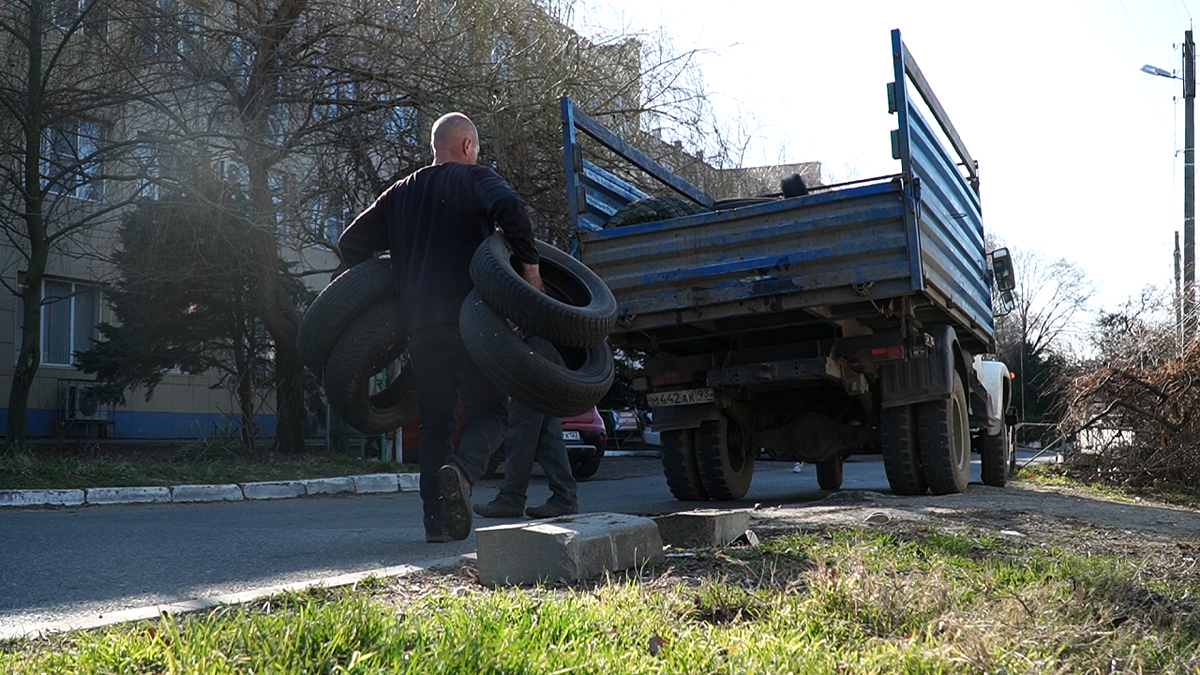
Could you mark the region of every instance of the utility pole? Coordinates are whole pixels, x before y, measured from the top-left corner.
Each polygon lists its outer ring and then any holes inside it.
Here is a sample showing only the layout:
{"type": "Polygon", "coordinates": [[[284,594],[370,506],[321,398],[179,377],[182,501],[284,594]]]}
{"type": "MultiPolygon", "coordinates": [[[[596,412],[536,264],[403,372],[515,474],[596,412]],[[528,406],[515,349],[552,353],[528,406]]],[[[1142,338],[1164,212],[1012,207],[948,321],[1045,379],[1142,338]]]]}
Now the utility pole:
{"type": "Polygon", "coordinates": [[[1195,167],[1194,158],[1195,150],[1194,105],[1196,81],[1193,34],[1191,30],[1186,30],[1183,51],[1184,88],[1185,109],[1184,186],[1184,222],[1183,287],[1184,343],[1186,344],[1195,338],[1197,324],[1195,288],[1195,230],[1194,226],[1195,192],[1195,167]]]}
{"type": "Polygon", "coordinates": [[[1182,291],[1181,286],[1182,282],[1180,233],[1177,229],[1174,233],[1174,274],[1173,278],[1174,286],[1174,298],[1173,307],[1175,314],[1175,333],[1181,353],[1183,346],[1183,338],[1182,334],[1183,326],[1182,297],[1182,291]]]}

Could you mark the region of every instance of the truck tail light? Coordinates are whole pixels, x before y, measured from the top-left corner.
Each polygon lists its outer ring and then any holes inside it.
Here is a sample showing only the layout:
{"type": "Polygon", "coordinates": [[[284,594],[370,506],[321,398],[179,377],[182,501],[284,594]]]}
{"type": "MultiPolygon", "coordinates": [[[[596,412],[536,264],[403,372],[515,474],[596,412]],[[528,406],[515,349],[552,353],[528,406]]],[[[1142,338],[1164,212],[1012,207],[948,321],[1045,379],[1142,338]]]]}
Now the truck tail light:
{"type": "Polygon", "coordinates": [[[662,373],[656,374],[650,377],[650,383],[655,386],[659,386],[671,384],[682,384],[694,381],[695,377],[695,373],[691,372],[677,371],[668,371],[662,373]]]}
{"type": "Polygon", "coordinates": [[[901,345],[893,345],[895,346],[875,347],[857,350],[855,353],[855,357],[858,362],[873,362],[894,361],[903,360],[904,356],[904,347],[901,345]]]}

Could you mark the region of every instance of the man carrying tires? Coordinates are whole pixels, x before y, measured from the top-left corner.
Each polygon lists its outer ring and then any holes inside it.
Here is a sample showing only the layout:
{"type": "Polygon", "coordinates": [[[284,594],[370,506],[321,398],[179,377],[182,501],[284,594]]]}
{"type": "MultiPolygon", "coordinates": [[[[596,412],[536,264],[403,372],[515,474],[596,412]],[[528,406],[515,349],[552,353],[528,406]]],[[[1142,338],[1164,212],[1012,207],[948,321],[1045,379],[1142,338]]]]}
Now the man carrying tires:
{"type": "Polygon", "coordinates": [[[462,113],[448,113],[434,123],[431,134],[433,162],[392,185],[343,232],[338,244],[345,261],[350,267],[371,259],[377,251],[388,250],[416,384],[420,418],[420,493],[423,501],[426,541],[443,542],[468,538],[472,528],[471,485],[485,473],[488,459],[502,441],[505,432],[506,398],[474,364],[461,341],[458,323],[460,307],[473,286],[469,273],[470,260],[481,242],[499,228],[510,243],[515,257],[522,263],[522,277],[535,288],[543,289],[531,221],[520,196],[492,169],[477,165],[480,138],[474,124],[462,113]],[[457,449],[452,454],[452,440],[457,427],[457,411],[460,401],[466,418],[457,449]]]}
{"type": "MultiPolygon", "coordinates": [[[[504,441],[505,452],[504,477],[498,493],[491,502],[474,504],[473,508],[476,513],[487,518],[520,517],[523,513],[533,518],[548,518],[578,513],[577,484],[572,472],[568,452],[562,434],[562,423],[560,418],[540,413],[514,399],[509,403],[508,426],[504,441]],[[535,459],[543,467],[551,493],[550,499],[544,504],[525,508],[528,484],[535,459]]],[[[523,331],[523,339],[530,349],[549,361],[563,365],[563,360],[552,343],[538,336],[523,331]]]]}

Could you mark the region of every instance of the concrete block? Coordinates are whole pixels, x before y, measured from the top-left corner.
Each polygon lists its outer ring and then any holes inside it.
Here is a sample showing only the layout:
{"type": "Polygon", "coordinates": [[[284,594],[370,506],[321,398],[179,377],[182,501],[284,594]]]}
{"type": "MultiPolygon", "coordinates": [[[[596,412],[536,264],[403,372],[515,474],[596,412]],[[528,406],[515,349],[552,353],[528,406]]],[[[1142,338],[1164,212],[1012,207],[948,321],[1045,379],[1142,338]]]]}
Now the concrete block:
{"type": "Polygon", "coordinates": [[[592,513],[526,523],[517,523],[481,528],[475,530],[480,581],[487,585],[535,583],[541,581],[593,579],[608,571],[628,569],[662,557],[662,543],[658,528],[651,519],[615,513],[592,513]]]}
{"type": "Polygon", "coordinates": [[[398,490],[398,481],[397,474],[391,473],[383,473],[379,474],[370,474],[353,476],[355,493],[369,493],[394,492],[398,490]]]}
{"type": "Polygon", "coordinates": [[[742,510],[731,511],[716,509],[699,509],[654,517],[665,545],[681,548],[710,548],[723,546],[730,543],[749,529],[748,511],[742,510]]]}
{"type": "Polygon", "coordinates": [[[102,487],[86,489],[86,503],[94,505],[130,504],[141,503],[166,503],[171,501],[170,489],[166,487],[102,487]]]}
{"type": "Polygon", "coordinates": [[[200,502],[223,501],[236,501],[243,500],[244,496],[240,484],[202,484],[200,485],[179,485],[171,488],[171,498],[173,502],[200,502]]]}
{"type": "Polygon", "coordinates": [[[79,489],[44,489],[24,490],[17,489],[13,490],[0,490],[0,507],[72,506],[78,506],[85,504],[85,493],[79,489]]]}
{"type": "Polygon", "coordinates": [[[331,478],[306,479],[299,481],[304,484],[308,495],[351,493],[354,491],[354,482],[352,478],[348,477],[335,477],[331,478]]]}
{"type": "Polygon", "coordinates": [[[404,473],[402,474],[397,474],[399,490],[403,492],[412,492],[419,491],[419,485],[420,473],[404,473]]]}
{"type": "Polygon", "coordinates": [[[265,482],[247,483],[242,486],[243,492],[247,499],[278,499],[304,496],[306,492],[305,485],[299,481],[269,481],[265,482]]]}

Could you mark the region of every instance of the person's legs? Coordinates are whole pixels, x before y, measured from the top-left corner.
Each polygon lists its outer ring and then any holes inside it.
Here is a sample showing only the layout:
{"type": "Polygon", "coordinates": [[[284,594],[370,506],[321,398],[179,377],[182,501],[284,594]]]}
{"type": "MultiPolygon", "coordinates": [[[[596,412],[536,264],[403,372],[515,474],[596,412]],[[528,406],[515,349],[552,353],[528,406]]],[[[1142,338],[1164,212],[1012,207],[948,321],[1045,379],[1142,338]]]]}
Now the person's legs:
{"type": "Polygon", "coordinates": [[[546,416],[515,401],[509,403],[507,430],[504,437],[505,459],[504,477],[497,496],[490,503],[473,505],[474,511],[485,517],[517,517],[524,513],[528,485],[533,464],[538,451],[538,440],[546,416]]]}
{"type": "Polygon", "coordinates": [[[562,427],[560,418],[547,417],[542,426],[536,458],[546,474],[552,496],[545,504],[526,508],[526,514],[533,518],[547,518],[578,513],[577,484],[572,474],[566,447],[562,437],[562,427]]]}
{"type": "Polygon", "coordinates": [[[420,493],[423,503],[426,534],[429,541],[448,541],[443,524],[443,507],[437,475],[438,470],[444,465],[451,451],[453,434],[457,425],[457,408],[458,398],[444,348],[446,327],[434,326],[416,331],[408,337],[408,347],[415,376],[420,414],[420,442],[418,456],[420,471],[420,493]]]}
{"type": "Polygon", "coordinates": [[[578,510],[577,483],[572,473],[567,449],[562,436],[562,419],[547,416],[543,422],[537,448],[537,460],[545,473],[552,496],[548,502],[578,510]]]}
{"type": "Polygon", "coordinates": [[[472,484],[480,479],[485,472],[488,460],[503,440],[506,410],[505,398],[474,364],[461,340],[458,326],[439,327],[439,349],[443,353],[446,376],[445,383],[457,392],[457,401],[462,404],[465,420],[459,438],[457,449],[450,452],[436,473],[436,483],[441,495],[442,519],[446,534],[452,539],[459,540],[467,538],[471,533],[472,517],[470,498],[472,484]]]}

